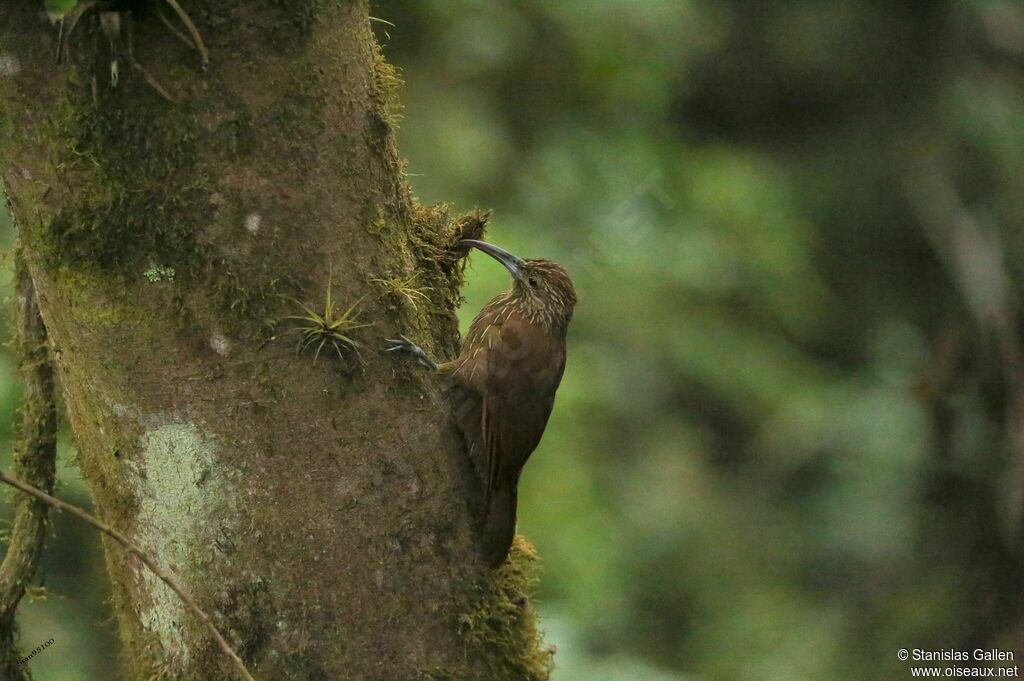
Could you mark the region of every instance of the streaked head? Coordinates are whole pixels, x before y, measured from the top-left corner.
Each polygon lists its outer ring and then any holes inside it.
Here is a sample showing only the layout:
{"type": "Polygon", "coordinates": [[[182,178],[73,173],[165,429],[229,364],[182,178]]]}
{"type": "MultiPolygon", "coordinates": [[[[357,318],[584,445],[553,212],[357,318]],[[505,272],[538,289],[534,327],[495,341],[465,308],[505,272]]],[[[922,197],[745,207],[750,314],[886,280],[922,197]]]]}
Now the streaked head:
{"type": "Polygon", "coordinates": [[[562,266],[549,260],[520,258],[503,249],[483,241],[465,239],[458,242],[462,246],[473,247],[486,253],[506,267],[513,279],[512,298],[519,302],[533,319],[554,331],[564,331],[572,317],[577,298],[571,278],[562,266]]]}

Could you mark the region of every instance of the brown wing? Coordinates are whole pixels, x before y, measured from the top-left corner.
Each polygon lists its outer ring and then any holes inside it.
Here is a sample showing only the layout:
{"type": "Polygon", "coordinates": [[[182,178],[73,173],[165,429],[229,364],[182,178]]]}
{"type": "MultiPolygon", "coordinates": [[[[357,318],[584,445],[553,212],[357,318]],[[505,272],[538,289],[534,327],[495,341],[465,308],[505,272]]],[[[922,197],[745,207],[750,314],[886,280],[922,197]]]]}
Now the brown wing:
{"type": "Polygon", "coordinates": [[[553,405],[555,392],[564,370],[565,356],[564,338],[553,338],[540,328],[531,324],[500,296],[482,310],[471,326],[458,359],[440,368],[452,377],[455,415],[478,473],[485,482],[486,495],[482,529],[484,557],[493,566],[505,559],[514,537],[517,500],[517,485],[521,469],[541,438],[553,405]]]}
{"type": "Polygon", "coordinates": [[[463,432],[475,464],[491,491],[495,477],[501,477],[514,482],[527,459],[539,442],[544,430],[565,365],[565,339],[553,338],[521,317],[502,294],[483,308],[472,324],[457,359],[440,368],[453,378],[453,405],[457,423],[463,432]]]}
{"type": "Polygon", "coordinates": [[[565,351],[564,340],[554,339],[541,329],[518,319],[514,314],[501,328],[495,343],[489,353],[481,420],[483,448],[487,455],[488,469],[483,535],[484,556],[490,565],[497,565],[504,561],[514,540],[517,508],[517,487],[522,467],[540,441],[553,405],[555,392],[564,369],[565,351]]]}
{"type": "Polygon", "coordinates": [[[440,371],[452,378],[451,402],[456,423],[464,437],[470,459],[480,479],[486,484],[488,479],[488,453],[484,450],[481,427],[483,402],[485,392],[489,350],[493,343],[490,339],[500,334],[500,327],[507,318],[504,303],[505,295],[497,297],[484,307],[473,321],[467,334],[462,343],[461,353],[455,360],[441,365],[440,371]]]}
{"type": "Polygon", "coordinates": [[[565,359],[564,339],[556,338],[512,312],[509,318],[501,325],[488,353],[481,426],[484,448],[488,455],[488,480],[490,490],[500,481],[516,484],[523,466],[540,441],[553,406],[555,393],[564,371],[565,359]]]}

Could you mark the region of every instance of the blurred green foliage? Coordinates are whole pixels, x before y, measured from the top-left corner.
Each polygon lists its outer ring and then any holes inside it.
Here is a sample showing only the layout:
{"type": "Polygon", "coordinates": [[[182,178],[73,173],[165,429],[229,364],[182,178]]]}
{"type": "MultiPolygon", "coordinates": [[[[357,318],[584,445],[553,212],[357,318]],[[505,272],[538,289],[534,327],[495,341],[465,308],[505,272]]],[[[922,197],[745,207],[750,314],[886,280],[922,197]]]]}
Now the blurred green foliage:
{"type": "MultiPolygon", "coordinates": [[[[495,2],[407,1],[382,3],[376,13],[397,24],[380,37],[406,79],[400,143],[421,199],[495,208],[489,238],[523,256],[549,257],[567,263],[580,291],[566,375],[548,432],[523,476],[521,530],[537,544],[546,564],[542,610],[559,653],[560,681],[708,678],[757,680],[901,678],[910,673],[895,655],[900,647],[977,646],[1019,634],[1021,570],[1001,517],[1008,466],[1002,358],[967,303],[953,248],[974,252],[954,234],[961,208],[999,241],[1003,267],[1019,282],[1024,214],[1024,13],[1011,2],[752,2],[587,0],[495,2]]],[[[507,283],[500,269],[480,259],[469,282],[465,319],[507,283]]]]}
{"type": "MultiPolygon", "coordinates": [[[[1007,377],[1008,347],[1019,342],[1018,284],[1024,274],[1024,9],[1009,0],[917,1],[563,0],[402,0],[377,3],[374,29],[406,80],[399,140],[420,199],[496,209],[488,238],[522,256],[552,258],[568,265],[580,294],[566,374],[546,437],[524,473],[520,530],[537,545],[546,563],[540,605],[549,637],[558,647],[556,681],[808,680],[910,677],[898,648],[1009,647],[1022,639],[1022,568],[1007,513],[1013,453],[1008,414],[1020,385],[1007,377]]],[[[55,636],[55,647],[32,664],[41,679],[109,678],[110,627],[95,629],[101,580],[94,538],[60,524],[47,552],[47,583],[61,599],[24,607],[26,644],[55,636]],[[78,672],[46,668],[58,655],[82,661],[78,672]]],[[[508,283],[501,268],[478,256],[470,278],[463,322],[508,283]]],[[[13,413],[12,358],[0,354],[0,409],[13,413]]],[[[83,501],[81,487],[65,469],[65,494],[83,501]]],[[[12,416],[0,418],[0,444],[6,452],[12,416]]]]}

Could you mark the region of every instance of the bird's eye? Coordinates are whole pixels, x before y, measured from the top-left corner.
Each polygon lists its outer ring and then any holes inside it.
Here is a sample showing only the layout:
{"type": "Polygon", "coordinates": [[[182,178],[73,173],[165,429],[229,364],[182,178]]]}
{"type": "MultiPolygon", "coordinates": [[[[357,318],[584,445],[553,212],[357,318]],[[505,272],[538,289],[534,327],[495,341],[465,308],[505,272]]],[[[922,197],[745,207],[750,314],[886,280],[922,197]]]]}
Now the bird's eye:
{"type": "Polygon", "coordinates": [[[536,279],[532,277],[530,277],[529,279],[528,277],[528,282],[531,287],[536,288],[538,284],[536,279]]]}

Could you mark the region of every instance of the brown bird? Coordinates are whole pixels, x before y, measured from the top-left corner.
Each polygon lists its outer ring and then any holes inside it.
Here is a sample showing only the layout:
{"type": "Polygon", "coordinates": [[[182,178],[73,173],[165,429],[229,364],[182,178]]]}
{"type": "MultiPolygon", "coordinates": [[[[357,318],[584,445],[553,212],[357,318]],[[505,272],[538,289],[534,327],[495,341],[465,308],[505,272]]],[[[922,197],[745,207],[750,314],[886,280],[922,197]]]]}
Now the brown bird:
{"type": "Polygon", "coordinates": [[[406,337],[389,341],[388,351],[401,350],[413,353],[422,364],[452,380],[455,418],[478,472],[485,467],[486,490],[483,523],[483,546],[485,559],[494,567],[504,562],[515,535],[518,480],[523,467],[539,443],[546,426],[565,366],[567,329],[577,299],[571,279],[563,267],[548,260],[523,259],[489,243],[468,239],[457,242],[461,247],[475,247],[499,261],[512,274],[513,287],[490,301],[474,319],[457,358],[439,365],[406,337]]]}

